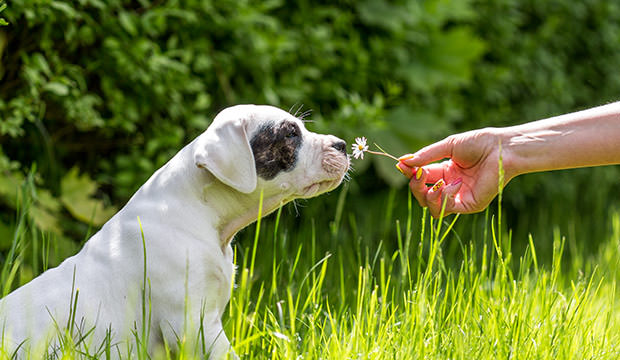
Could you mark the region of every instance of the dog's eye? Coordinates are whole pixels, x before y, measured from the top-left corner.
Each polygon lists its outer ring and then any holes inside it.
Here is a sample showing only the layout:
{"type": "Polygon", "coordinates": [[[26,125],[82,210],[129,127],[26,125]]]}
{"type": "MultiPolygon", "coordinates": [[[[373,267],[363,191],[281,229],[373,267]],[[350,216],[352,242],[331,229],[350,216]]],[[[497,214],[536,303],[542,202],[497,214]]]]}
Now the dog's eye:
{"type": "Polygon", "coordinates": [[[293,139],[291,138],[296,138],[300,136],[300,132],[298,127],[294,125],[289,125],[287,130],[286,138],[293,139]]]}
{"type": "Polygon", "coordinates": [[[283,121],[277,130],[278,136],[279,138],[289,140],[293,140],[297,141],[301,137],[302,133],[300,127],[296,124],[292,122],[288,121],[283,121]]]}
{"type": "Polygon", "coordinates": [[[299,136],[299,131],[298,133],[297,129],[293,129],[285,136],[288,138],[295,138],[299,136]]]}

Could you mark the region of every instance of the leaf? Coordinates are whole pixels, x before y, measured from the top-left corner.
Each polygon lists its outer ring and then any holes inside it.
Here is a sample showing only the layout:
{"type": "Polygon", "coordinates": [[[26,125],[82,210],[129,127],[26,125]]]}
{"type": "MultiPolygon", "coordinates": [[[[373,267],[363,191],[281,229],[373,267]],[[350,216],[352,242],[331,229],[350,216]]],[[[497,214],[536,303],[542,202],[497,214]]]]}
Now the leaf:
{"type": "Polygon", "coordinates": [[[30,215],[37,227],[42,230],[52,232],[58,235],[62,235],[62,229],[59,224],[58,213],[61,209],[61,205],[59,199],[53,197],[49,190],[42,189],[36,189],[36,201],[30,209],[30,215]]]}
{"type": "Polygon", "coordinates": [[[118,16],[118,18],[119,22],[122,27],[128,34],[132,36],[136,36],[138,32],[138,30],[136,26],[135,21],[129,13],[125,11],[121,11],[118,16]]]}
{"type": "Polygon", "coordinates": [[[367,25],[376,26],[392,32],[403,31],[405,26],[412,24],[417,21],[417,15],[409,11],[405,11],[402,6],[393,5],[386,1],[367,0],[362,2],[357,3],[356,8],[359,13],[360,18],[363,23],[367,25]]]}
{"type": "MultiPolygon", "coordinates": [[[[0,26],[6,26],[10,24],[3,18],[0,18],[0,26]]],[[[0,12],[4,11],[6,9],[7,5],[6,3],[2,3],[1,5],[0,3],[0,12]]],[[[0,53],[1,55],[1,50],[0,53]]]]}
{"type": "Polygon", "coordinates": [[[79,14],[74,7],[64,2],[60,1],[51,1],[50,3],[50,7],[55,9],[65,14],[68,18],[72,19],[75,18],[79,18],[79,14]]]}
{"type": "Polygon", "coordinates": [[[471,20],[476,18],[476,12],[471,0],[433,0],[431,1],[425,1],[423,5],[426,16],[425,20],[438,25],[435,26],[440,26],[450,21],[464,21],[471,20]]]}
{"type": "Polygon", "coordinates": [[[66,85],[59,82],[53,81],[48,83],[43,86],[44,90],[48,91],[58,96],[67,96],[69,93],[69,87],[66,85]]]}
{"type": "Polygon", "coordinates": [[[99,226],[103,224],[116,212],[115,208],[105,206],[103,202],[93,197],[97,189],[97,184],[86,174],[79,175],[77,167],[73,167],[61,180],[61,194],[60,199],[62,203],[74,218],[85,223],[91,223],[94,225],[99,226]]]}
{"type": "Polygon", "coordinates": [[[44,231],[51,232],[57,235],[62,235],[62,229],[59,224],[58,218],[53,214],[43,207],[38,204],[34,204],[30,209],[30,215],[37,228],[44,231]]]}
{"type": "Polygon", "coordinates": [[[31,56],[31,60],[34,65],[36,65],[36,68],[43,72],[46,76],[50,77],[52,76],[52,72],[51,70],[48,62],[44,55],[40,53],[36,53],[31,56]]]}
{"type": "Polygon", "coordinates": [[[13,208],[15,208],[18,195],[18,190],[20,185],[24,180],[23,176],[17,172],[8,172],[4,171],[0,177],[0,198],[7,204],[13,208]]]}

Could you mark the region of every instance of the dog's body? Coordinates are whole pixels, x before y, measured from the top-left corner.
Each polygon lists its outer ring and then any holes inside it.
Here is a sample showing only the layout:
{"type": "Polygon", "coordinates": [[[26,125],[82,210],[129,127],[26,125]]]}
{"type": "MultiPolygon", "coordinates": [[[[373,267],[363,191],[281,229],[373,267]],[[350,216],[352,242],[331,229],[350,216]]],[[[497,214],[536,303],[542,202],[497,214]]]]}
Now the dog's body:
{"type": "MultiPolygon", "coordinates": [[[[94,329],[85,340],[97,347],[111,330],[112,344],[121,344],[150,323],[150,346],[165,340],[172,348],[185,331],[189,340],[202,326],[204,345],[211,358],[223,358],[229,350],[229,343],[222,329],[221,317],[229,300],[233,270],[231,240],[235,233],[257,219],[262,194],[262,213],[266,215],[292,199],[312,197],[337,187],[349,167],[344,142],[332,136],[315,134],[306,130],[300,120],[281,110],[268,106],[240,105],[223,110],[206,131],[183,149],[145,183],[122,209],[93,236],[79,253],[0,300],[0,323],[5,350],[26,349],[59,341],[52,339],[74,319],[74,336],[80,337],[94,329]],[[146,317],[141,308],[148,301],[146,317]]],[[[120,345],[121,352],[128,348],[120,345]]]]}

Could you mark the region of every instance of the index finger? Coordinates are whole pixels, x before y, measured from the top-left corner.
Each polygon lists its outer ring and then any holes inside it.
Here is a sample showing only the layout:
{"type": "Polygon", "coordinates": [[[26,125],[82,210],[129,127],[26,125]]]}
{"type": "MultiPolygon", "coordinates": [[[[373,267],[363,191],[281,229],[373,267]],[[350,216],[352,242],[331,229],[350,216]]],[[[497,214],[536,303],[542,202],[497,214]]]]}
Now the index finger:
{"type": "Polygon", "coordinates": [[[404,155],[399,158],[399,161],[410,167],[417,166],[422,166],[432,162],[446,158],[450,158],[452,154],[453,143],[449,137],[425,147],[413,154],[404,155]]]}

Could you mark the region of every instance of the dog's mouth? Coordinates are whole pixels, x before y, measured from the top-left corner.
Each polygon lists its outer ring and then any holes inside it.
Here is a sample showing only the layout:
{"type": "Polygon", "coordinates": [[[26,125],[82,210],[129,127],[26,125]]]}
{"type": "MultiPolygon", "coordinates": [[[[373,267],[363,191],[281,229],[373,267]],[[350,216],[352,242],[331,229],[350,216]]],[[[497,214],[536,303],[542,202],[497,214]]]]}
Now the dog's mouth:
{"type": "Polygon", "coordinates": [[[307,186],[304,187],[298,192],[297,197],[302,198],[309,198],[317,196],[337,188],[347,175],[350,165],[349,159],[347,155],[331,146],[324,150],[321,166],[324,173],[325,178],[316,181],[307,186]]]}
{"type": "Polygon", "coordinates": [[[301,196],[303,198],[309,198],[314,197],[334,189],[341,183],[342,179],[328,179],[330,180],[325,180],[314,183],[302,189],[301,196]]]}

